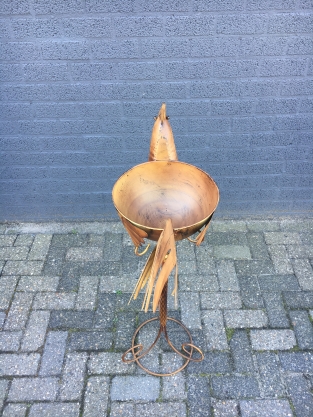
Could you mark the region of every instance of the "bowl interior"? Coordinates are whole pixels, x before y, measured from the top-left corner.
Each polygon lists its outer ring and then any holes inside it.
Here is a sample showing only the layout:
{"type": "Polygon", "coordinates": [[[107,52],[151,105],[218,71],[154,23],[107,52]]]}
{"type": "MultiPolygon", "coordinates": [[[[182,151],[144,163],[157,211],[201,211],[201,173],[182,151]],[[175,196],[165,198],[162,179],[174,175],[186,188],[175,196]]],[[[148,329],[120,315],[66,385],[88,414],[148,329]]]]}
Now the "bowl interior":
{"type": "Polygon", "coordinates": [[[174,229],[184,228],[202,221],[213,213],[218,203],[219,195],[218,188],[208,174],[196,167],[179,161],[154,161],[138,165],[123,174],[114,185],[112,194],[115,206],[122,215],[137,224],[150,228],[164,229],[166,219],[171,218],[174,229]]]}

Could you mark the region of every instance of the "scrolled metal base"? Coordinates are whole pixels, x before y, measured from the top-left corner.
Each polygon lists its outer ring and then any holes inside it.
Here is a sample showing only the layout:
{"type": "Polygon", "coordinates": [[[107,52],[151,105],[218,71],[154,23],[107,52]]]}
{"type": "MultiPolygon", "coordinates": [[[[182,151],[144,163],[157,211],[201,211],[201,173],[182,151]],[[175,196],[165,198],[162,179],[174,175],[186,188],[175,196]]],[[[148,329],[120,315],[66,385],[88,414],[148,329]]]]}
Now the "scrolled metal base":
{"type": "Polygon", "coordinates": [[[153,321],[159,320],[159,317],[155,317],[144,322],[138,327],[133,336],[132,341],[132,346],[123,354],[122,359],[123,362],[128,363],[136,362],[140,368],[141,368],[149,374],[162,377],[168,376],[172,376],[183,370],[187,366],[190,361],[199,362],[203,360],[204,356],[201,350],[193,344],[192,337],[188,329],[179,321],[173,318],[168,317],[165,319],[177,323],[181,327],[182,327],[187,334],[189,338],[189,342],[183,343],[182,346],[183,353],[178,350],[177,349],[170,340],[166,327],[166,323],[163,327],[160,323],[160,326],[157,335],[153,343],[145,351],[142,344],[136,344],[135,341],[137,336],[139,332],[144,326],[153,321]],[[157,373],[151,370],[150,370],[139,361],[148,354],[155,346],[157,342],[160,338],[163,333],[165,338],[165,339],[173,351],[181,357],[185,359],[184,364],[179,368],[169,373],[157,373]],[[198,358],[192,357],[194,352],[195,351],[201,356],[198,358]],[[131,354],[133,356],[129,359],[126,357],[131,354]]]}

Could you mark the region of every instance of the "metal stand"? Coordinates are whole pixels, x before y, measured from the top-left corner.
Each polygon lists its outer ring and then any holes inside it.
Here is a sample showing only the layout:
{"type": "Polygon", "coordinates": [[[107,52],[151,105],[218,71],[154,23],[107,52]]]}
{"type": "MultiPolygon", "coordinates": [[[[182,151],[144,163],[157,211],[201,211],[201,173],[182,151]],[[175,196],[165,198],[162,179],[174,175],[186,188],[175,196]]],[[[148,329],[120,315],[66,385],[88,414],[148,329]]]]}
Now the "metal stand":
{"type": "Polygon", "coordinates": [[[123,362],[128,363],[136,362],[140,368],[141,368],[149,374],[162,377],[175,375],[186,367],[190,361],[199,362],[204,359],[204,355],[200,349],[194,345],[189,330],[179,321],[173,318],[167,317],[167,283],[163,289],[159,304],[159,316],[146,321],[139,326],[133,335],[131,348],[124,353],[122,357],[123,362]],[[153,349],[163,333],[165,338],[165,339],[172,350],[185,360],[184,364],[178,369],[169,373],[157,373],[146,368],[139,360],[144,357],[153,349]],[[135,340],[140,330],[149,323],[158,320],[159,320],[160,326],[156,338],[149,348],[144,351],[144,348],[142,344],[136,344],[135,340]],[[177,323],[187,334],[189,338],[189,342],[183,343],[182,348],[183,353],[176,348],[172,343],[169,338],[166,326],[168,320],[177,323]],[[200,354],[200,358],[192,358],[194,350],[200,354]],[[131,358],[127,360],[126,356],[132,354],[131,358]]]}

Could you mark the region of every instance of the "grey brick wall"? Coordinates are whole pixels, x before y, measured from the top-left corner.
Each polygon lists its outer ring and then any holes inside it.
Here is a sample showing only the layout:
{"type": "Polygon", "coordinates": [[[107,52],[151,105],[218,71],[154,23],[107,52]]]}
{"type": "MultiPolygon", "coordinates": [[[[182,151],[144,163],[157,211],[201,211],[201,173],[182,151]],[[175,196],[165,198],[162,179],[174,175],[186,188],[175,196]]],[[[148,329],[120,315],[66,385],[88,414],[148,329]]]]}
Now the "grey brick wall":
{"type": "Polygon", "coordinates": [[[56,220],[116,218],[111,198],[111,189],[118,176],[130,167],[147,160],[153,118],[162,102],[166,101],[174,133],[179,159],[196,165],[207,171],[219,185],[221,196],[217,216],[240,216],[264,214],[313,214],[313,60],[313,6],[310,0],[2,0],[0,4],[1,156],[0,175],[0,221],[56,220]]]}

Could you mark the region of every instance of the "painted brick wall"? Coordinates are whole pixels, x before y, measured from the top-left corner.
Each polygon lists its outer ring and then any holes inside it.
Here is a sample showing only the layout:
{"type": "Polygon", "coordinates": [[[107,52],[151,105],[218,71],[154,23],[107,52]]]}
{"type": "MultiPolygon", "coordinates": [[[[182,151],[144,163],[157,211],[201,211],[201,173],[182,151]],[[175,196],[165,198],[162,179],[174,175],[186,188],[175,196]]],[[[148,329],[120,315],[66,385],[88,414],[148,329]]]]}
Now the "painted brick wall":
{"type": "Polygon", "coordinates": [[[1,153],[0,220],[57,220],[114,218],[115,214],[111,199],[111,189],[118,176],[130,167],[147,160],[153,118],[164,100],[167,104],[180,160],[195,164],[208,172],[220,186],[221,200],[217,214],[241,216],[263,214],[312,213],[313,201],[313,60],[313,4],[311,0],[31,0],[0,0],[1,153]]]}

